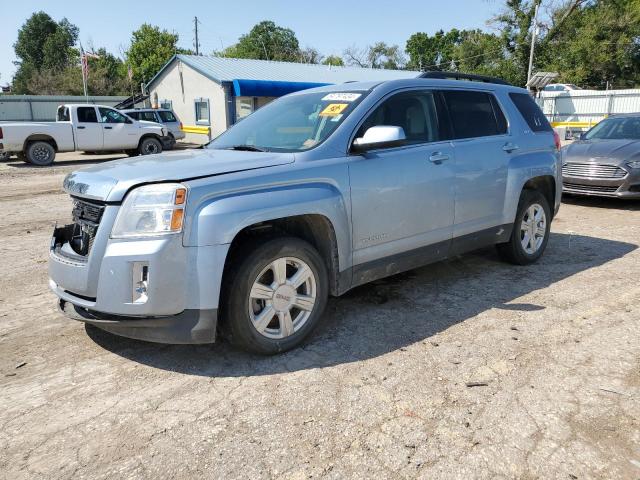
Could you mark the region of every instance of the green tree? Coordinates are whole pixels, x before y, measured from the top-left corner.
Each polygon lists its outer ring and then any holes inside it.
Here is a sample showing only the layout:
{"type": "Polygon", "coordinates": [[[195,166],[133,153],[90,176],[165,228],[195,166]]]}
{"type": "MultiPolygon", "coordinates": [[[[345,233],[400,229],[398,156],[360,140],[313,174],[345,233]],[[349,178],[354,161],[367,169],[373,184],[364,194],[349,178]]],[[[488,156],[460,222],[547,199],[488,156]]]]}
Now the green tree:
{"type": "Polygon", "coordinates": [[[137,83],[150,80],[171,58],[175,53],[186,53],[188,52],[177,47],[179,36],[166,30],[162,30],[158,27],[145,23],[137,30],[132,33],[131,43],[126,53],[126,64],[132,68],[134,81],[137,83]]]}
{"type": "MultiPolygon", "coordinates": [[[[548,70],[560,72],[560,81],[577,84],[584,87],[603,88],[608,84],[618,88],[629,88],[640,85],[640,0],[601,0],[587,5],[567,19],[562,29],[557,29],[553,37],[543,39],[542,46],[539,50],[537,64],[548,70]]],[[[560,11],[555,15],[559,16],[564,13],[560,11]]]]}
{"type": "Polygon", "coordinates": [[[42,70],[48,70],[47,77],[54,76],[69,66],[77,62],[79,56],[78,51],[74,48],[78,35],[78,28],[65,18],[56,23],[49,15],[41,11],[33,14],[23,25],[18,32],[18,37],[14,47],[18,60],[16,64],[18,68],[13,80],[13,90],[17,93],[40,93],[30,89],[29,85],[31,77],[37,74],[42,70]]]}
{"type": "Polygon", "coordinates": [[[342,58],[340,56],[334,55],[329,55],[324,59],[322,63],[325,65],[338,66],[344,66],[344,62],[342,58]]]}
{"type": "Polygon", "coordinates": [[[262,21],[253,27],[248,34],[242,35],[237,43],[229,47],[222,52],[222,56],[237,58],[299,62],[301,59],[299,42],[293,30],[278,26],[272,21],[262,21]]]}
{"type": "Polygon", "coordinates": [[[448,70],[453,59],[453,54],[454,50],[461,40],[461,32],[454,28],[450,32],[438,31],[432,36],[426,33],[420,32],[411,35],[406,44],[406,51],[409,56],[409,60],[407,68],[414,70],[448,70]]]}
{"type": "Polygon", "coordinates": [[[389,45],[384,42],[378,42],[364,48],[359,48],[355,46],[350,47],[344,50],[343,55],[348,65],[357,66],[363,68],[392,69],[397,69],[404,68],[406,60],[399,46],[395,45],[389,45]]]}

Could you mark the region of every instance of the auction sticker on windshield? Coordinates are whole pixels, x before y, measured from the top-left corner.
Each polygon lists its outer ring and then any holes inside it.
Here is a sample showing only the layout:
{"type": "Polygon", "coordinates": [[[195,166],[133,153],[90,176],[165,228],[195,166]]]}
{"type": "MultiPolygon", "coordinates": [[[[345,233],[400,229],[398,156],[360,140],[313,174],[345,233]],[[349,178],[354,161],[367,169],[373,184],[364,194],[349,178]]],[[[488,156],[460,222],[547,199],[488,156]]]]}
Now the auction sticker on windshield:
{"type": "Polygon", "coordinates": [[[335,101],[348,102],[352,102],[358,99],[362,95],[359,93],[352,93],[342,92],[340,93],[331,93],[322,98],[322,101],[335,101]]]}
{"type": "Polygon", "coordinates": [[[345,103],[331,103],[318,115],[330,117],[338,115],[342,113],[349,105],[345,103]]]}

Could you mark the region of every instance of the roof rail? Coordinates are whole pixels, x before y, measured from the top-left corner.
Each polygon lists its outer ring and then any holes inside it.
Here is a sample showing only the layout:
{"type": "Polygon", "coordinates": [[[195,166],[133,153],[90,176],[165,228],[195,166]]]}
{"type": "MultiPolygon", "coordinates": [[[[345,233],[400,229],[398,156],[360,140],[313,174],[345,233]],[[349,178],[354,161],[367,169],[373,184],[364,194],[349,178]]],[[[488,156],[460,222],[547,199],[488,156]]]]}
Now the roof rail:
{"type": "Polygon", "coordinates": [[[418,78],[443,79],[463,80],[497,84],[506,85],[511,85],[507,82],[499,78],[481,75],[463,73],[459,72],[437,71],[427,71],[419,75],[418,78]]]}

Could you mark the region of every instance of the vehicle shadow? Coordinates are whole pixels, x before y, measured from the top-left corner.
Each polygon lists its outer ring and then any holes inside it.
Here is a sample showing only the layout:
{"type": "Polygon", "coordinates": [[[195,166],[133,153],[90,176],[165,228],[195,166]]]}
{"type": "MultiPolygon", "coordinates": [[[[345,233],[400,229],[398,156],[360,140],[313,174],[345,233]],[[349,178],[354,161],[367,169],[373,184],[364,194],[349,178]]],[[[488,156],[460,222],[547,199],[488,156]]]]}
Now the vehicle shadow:
{"type": "Polygon", "coordinates": [[[155,344],[118,337],[91,326],[86,327],[87,334],[100,346],[118,355],[149,366],[191,375],[226,377],[262,375],[324,367],[370,359],[421,341],[490,309],[530,311],[542,310],[546,306],[517,302],[523,295],[552,285],[571,276],[622,257],[636,249],[637,245],[587,236],[552,233],[546,253],[537,264],[524,267],[510,265],[500,261],[493,248],[484,249],[467,255],[421,268],[356,288],[340,298],[330,299],[321,325],[316,332],[302,347],[280,355],[266,357],[240,352],[224,342],[201,346],[155,344]]]}
{"type": "Polygon", "coordinates": [[[120,156],[116,157],[112,156],[108,158],[96,158],[72,160],[56,160],[52,165],[46,166],[38,166],[15,159],[11,159],[11,161],[7,162],[7,166],[20,169],[47,169],[54,170],[57,168],[71,166],[76,166],[80,167],[103,163],[124,158],[120,156]]]}
{"type": "Polygon", "coordinates": [[[634,211],[640,211],[640,200],[623,199],[604,197],[569,195],[563,193],[562,202],[568,204],[596,208],[601,208],[634,211]]]}

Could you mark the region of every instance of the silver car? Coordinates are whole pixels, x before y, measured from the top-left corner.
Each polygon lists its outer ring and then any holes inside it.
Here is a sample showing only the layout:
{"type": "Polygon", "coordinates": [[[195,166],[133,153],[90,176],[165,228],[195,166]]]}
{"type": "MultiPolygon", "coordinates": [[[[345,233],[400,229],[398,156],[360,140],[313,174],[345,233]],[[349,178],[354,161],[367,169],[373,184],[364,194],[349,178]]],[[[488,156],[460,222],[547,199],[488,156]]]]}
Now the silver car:
{"type": "Polygon", "coordinates": [[[171,109],[129,109],[121,111],[132,118],[139,120],[155,122],[165,126],[168,130],[168,134],[162,148],[166,150],[172,149],[175,145],[177,140],[181,140],[185,138],[185,133],[182,129],[182,123],[171,109]]]}
{"type": "Polygon", "coordinates": [[[571,194],[614,197],[621,198],[640,198],[640,114],[614,115],[602,121],[580,137],[580,139],[562,150],[563,192],[571,194]]]}

